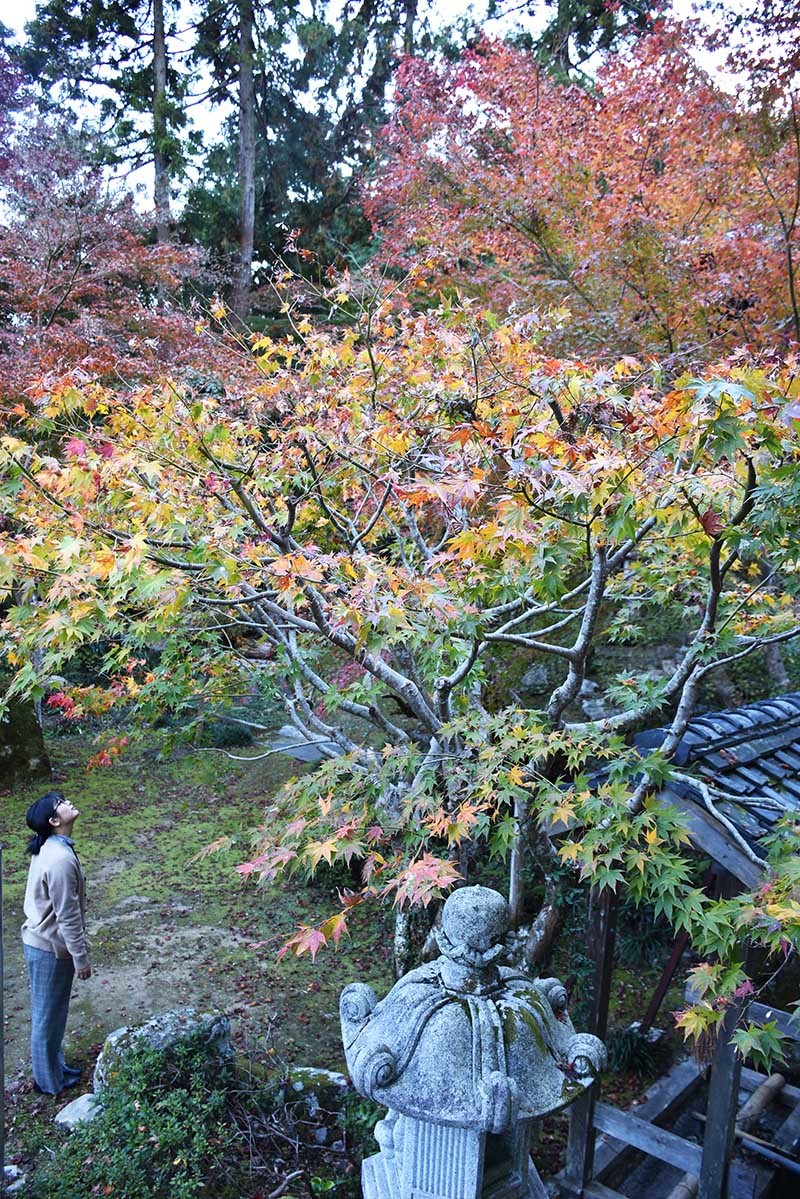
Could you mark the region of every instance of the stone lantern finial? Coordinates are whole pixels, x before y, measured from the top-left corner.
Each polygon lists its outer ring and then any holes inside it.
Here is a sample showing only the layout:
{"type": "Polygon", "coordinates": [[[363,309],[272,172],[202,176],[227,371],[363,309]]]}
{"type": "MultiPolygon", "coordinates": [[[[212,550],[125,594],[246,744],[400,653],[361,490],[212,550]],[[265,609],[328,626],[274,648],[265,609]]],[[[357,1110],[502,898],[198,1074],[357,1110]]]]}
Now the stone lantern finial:
{"type": "Polygon", "coordinates": [[[510,917],[503,897],[493,890],[481,886],[460,888],[445,903],[438,939],[442,957],[404,975],[379,1004],[371,987],[352,983],[341,992],[340,1011],[346,1059],[356,1089],[390,1110],[375,1130],[381,1152],[364,1162],[362,1177],[364,1199],[478,1199],[494,1195],[509,1199],[534,1199],[545,1194],[528,1153],[533,1120],[572,1102],[605,1063],[605,1046],[594,1036],[576,1033],[566,1013],[566,992],[557,979],[539,980],[500,964],[510,917]]]}

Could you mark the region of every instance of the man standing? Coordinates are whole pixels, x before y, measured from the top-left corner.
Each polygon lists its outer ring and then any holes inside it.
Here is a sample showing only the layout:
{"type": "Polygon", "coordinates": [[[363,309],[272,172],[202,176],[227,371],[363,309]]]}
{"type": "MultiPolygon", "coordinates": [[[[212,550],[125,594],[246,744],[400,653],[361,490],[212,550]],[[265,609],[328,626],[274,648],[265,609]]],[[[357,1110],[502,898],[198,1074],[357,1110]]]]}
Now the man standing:
{"type": "Polygon", "coordinates": [[[25,923],[22,928],[23,949],[29,973],[31,996],[31,1050],[34,1084],[37,1091],[54,1095],[77,1084],[81,1071],[65,1063],[62,1047],[74,974],[83,981],[91,976],[88,944],[85,931],[85,876],[74,847],[72,830],[79,813],[77,808],[59,792],[52,791],[31,805],[26,815],[26,823],[35,832],[28,845],[31,861],[24,902],[25,923]]]}

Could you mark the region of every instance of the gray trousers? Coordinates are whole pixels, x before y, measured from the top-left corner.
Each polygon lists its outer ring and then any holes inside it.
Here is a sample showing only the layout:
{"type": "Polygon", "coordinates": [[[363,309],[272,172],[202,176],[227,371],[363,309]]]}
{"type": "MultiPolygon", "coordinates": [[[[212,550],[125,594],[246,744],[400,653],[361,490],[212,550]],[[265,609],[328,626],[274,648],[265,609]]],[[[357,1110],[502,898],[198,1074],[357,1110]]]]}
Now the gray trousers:
{"type": "Polygon", "coordinates": [[[40,1090],[55,1095],[63,1089],[65,1081],[64,1070],[65,1062],[62,1045],[68,1015],[69,1003],[74,974],[73,959],[60,959],[53,953],[22,943],[29,974],[31,1002],[31,1052],[33,1077],[40,1090]]]}

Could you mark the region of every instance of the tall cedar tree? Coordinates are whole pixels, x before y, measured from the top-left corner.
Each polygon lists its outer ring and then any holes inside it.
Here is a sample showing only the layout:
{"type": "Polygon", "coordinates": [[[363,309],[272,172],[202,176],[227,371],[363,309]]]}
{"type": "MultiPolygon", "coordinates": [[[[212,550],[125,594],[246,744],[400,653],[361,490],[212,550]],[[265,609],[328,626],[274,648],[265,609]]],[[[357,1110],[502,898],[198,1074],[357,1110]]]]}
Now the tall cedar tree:
{"type": "Polygon", "coordinates": [[[35,19],[26,26],[27,39],[18,55],[27,74],[42,86],[44,107],[84,106],[88,94],[99,101],[98,143],[107,161],[135,168],[153,162],[155,225],[160,242],[170,237],[170,193],[175,180],[182,172],[188,147],[185,141],[188,119],[184,105],[187,77],[168,57],[168,41],[178,7],[162,0],[114,0],[110,3],[82,3],[78,0],[50,0],[37,6],[35,19]]]}
{"type": "Polygon", "coordinates": [[[251,259],[270,264],[284,251],[289,231],[298,229],[300,241],[326,263],[359,250],[363,253],[370,234],[357,203],[357,183],[371,159],[371,133],[386,119],[385,96],[400,54],[414,49],[419,31],[418,0],[367,0],[329,20],[305,14],[293,2],[250,10],[244,0],[209,3],[198,24],[194,58],[200,68],[211,72],[210,101],[224,103],[235,99],[236,111],[227,121],[223,137],[209,151],[198,184],[190,190],[183,221],[186,233],[228,259],[236,280],[231,304],[239,317],[247,313],[251,259]]]}

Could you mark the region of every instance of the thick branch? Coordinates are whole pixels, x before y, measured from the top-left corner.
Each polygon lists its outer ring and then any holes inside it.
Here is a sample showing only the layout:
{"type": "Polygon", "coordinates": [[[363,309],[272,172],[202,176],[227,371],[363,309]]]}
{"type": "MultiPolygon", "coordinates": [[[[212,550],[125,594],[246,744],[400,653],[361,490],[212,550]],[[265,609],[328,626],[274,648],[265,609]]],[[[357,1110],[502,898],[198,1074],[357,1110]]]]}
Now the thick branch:
{"type": "Polygon", "coordinates": [[[592,564],[591,582],[578,636],[570,652],[570,663],[567,678],[551,695],[547,710],[548,717],[555,724],[559,723],[566,707],[576,698],[585,677],[585,666],[599,615],[608,576],[608,559],[605,547],[600,545],[595,548],[592,564]]]}

